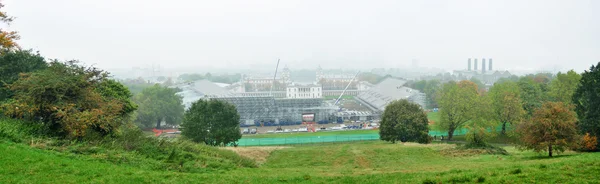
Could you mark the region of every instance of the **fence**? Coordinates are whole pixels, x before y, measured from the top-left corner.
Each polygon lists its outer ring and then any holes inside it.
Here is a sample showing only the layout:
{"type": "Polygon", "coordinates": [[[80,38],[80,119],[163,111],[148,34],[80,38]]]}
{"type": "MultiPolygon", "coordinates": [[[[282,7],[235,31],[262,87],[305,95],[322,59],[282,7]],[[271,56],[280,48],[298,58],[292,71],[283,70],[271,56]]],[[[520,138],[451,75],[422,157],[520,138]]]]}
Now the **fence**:
{"type": "Polygon", "coordinates": [[[238,141],[238,146],[257,146],[280,145],[301,144],[324,143],[345,142],[354,141],[358,141],[379,140],[379,134],[354,134],[352,135],[340,135],[318,136],[299,136],[295,137],[273,138],[243,138],[238,141]]]}
{"type": "MultiPolygon", "coordinates": [[[[260,146],[283,145],[295,145],[302,144],[325,143],[347,142],[354,141],[360,141],[379,140],[379,133],[370,133],[368,134],[362,134],[340,135],[311,136],[282,137],[274,138],[260,138],[244,137],[238,141],[238,146],[260,146]]],[[[430,131],[429,134],[431,136],[438,136],[447,135],[447,132],[437,131],[430,131]]],[[[465,135],[468,131],[465,129],[455,130],[454,135],[465,135]]]]}

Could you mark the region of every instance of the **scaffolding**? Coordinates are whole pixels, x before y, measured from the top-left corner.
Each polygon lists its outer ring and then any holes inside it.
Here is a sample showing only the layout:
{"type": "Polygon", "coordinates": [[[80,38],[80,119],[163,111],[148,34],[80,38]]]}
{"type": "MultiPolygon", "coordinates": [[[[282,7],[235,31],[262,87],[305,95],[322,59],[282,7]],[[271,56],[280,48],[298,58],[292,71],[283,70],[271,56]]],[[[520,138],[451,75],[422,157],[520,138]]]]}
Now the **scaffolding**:
{"type": "Polygon", "coordinates": [[[333,115],[337,108],[326,104],[322,98],[308,99],[282,99],[272,97],[215,97],[214,99],[225,101],[235,105],[240,116],[240,121],[247,124],[252,123],[272,122],[276,124],[280,122],[301,122],[302,118],[301,117],[302,113],[315,113],[315,121],[331,121],[335,119],[333,115]]]}

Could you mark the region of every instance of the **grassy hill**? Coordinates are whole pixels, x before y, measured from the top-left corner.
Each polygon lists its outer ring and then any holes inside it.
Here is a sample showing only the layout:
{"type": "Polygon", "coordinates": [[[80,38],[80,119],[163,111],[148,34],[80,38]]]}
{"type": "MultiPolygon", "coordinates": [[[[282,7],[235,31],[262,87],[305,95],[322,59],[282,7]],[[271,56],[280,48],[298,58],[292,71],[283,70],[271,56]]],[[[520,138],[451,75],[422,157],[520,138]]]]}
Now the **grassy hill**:
{"type": "MultiPolygon", "coordinates": [[[[181,145],[152,152],[160,156],[153,156],[137,151],[127,151],[115,148],[97,147],[85,144],[71,144],[56,146],[46,139],[29,137],[18,142],[6,137],[25,136],[25,133],[18,131],[7,131],[7,123],[0,123],[0,167],[0,183],[284,183],[454,183],[475,182],[498,183],[597,183],[597,173],[600,173],[600,153],[588,153],[566,152],[554,158],[548,158],[543,155],[528,151],[520,151],[512,147],[504,147],[510,155],[498,155],[484,154],[475,150],[459,150],[452,144],[437,144],[423,145],[410,143],[402,144],[394,144],[378,141],[355,142],[334,144],[318,144],[293,147],[281,147],[271,152],[265,152],[263,147],[231,148],[230,149],[246,149],[241,153],[244,158],[234,155],[232,151],[198,145],[181,145]],[[256,156],[266,159],[257,166],[244,162],[256,156]],[[174,150],[189,150],[180,158],[169,160],[174,150]],[[204,151],[188,151],[195,146],[201,146],[204,151]],[[178,167],[180,161],[187,161],[178,167]],[[161,160],[160,155],[168,157],[161,160]]],[[[166,145],[171,143],[162,142],[166,145]]]]}

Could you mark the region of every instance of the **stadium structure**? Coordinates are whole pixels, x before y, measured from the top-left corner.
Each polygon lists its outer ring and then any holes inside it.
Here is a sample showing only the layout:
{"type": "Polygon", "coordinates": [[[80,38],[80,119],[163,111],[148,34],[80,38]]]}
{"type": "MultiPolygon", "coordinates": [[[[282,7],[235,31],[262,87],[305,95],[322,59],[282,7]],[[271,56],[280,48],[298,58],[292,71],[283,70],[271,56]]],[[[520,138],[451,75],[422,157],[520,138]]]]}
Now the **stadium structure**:
{"type": "MultiPolygon", "coordinates": [[[[184,104],[188,109],[193,102],[202,99],[215,99],[225,101],[235,105],[240,116],[240,123],[247,126],[258,125],[298,125],[302,123],[302,114],[309,113],[315,113],[314,122],[320,124],[333,122],[354,121],[368,121],[377,119],[384,110],[386,105],[395,100],[407,99],[424,107],[425,101],[425,94],[413,89],[404,86],[405,80],[393,78],[388,78],[375,85],[370,84],[365,87],[359,87],[361,82],[355,81],[356,76],[348,80],[334,79],[347,84],[334,90],[340,90],[338,99],[333,101],[324,99],[324,94],[328,94],[327,90],[323,91],[325,84],[316,82],[311,84],[300,84],[290,81],[289,71],[286,67],[282,78],[273,77],[269,79],[254,80],[244,79],[247,83],[243,84],[233,84],[229,86],[218,85],[206,80],[197,81],[174,86],[183,90],[177,94],[182,95],[184,104]],[[363,106],[368,107],[371,111],[365,112],[342,109],[338,104],[342,95],[349,90],[353,91],[350,95],[363,106]],[[250,87],[254,90],[246,92],[239,87],[250,87]],[[269,83],[274,86],[270,88],[269,83]]],[[[324,78],[322,74],[318,74],[321,81],[332,80],[324,78]]],[[[337,82],[334,86],[341,86],[337,82]]],[[[350,78],[346,76],[342,78],[350,78]]]]}
{"type": "Polygon", "coordinates": [[[373,86],[368,90],[356,96],[355,100],[356,99],[362,104],[366,105],[370,109],[376,114],[380,114],[384,111],[386,106],[393,101],[398,100],[405,99],[409,101],[420,105],[424,110],[425,106],[425,94],[417,90],[404,86],[407,81],[401,79],[391,78],[387,78],[378,84],[373,86]]]}

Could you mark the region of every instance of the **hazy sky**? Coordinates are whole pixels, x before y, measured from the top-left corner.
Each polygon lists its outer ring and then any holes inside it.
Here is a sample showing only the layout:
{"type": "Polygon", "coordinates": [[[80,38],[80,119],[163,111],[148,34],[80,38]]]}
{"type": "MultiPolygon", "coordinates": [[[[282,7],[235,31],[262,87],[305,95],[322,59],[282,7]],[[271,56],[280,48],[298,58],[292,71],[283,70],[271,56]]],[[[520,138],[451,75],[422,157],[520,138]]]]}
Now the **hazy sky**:
{"type": "Polygon", "coordinates": [[[495,68],[527,68],[562,69],[571,68],[582,71],[600,60],[600,0],[497,0],[410,1],[386,0],[330,0],[241,0],[237,1],[225,0],[2,0],[6,4],[5,11],[18,18],[10,28],[20,32],[22,39],[19,43],[26,48],[33,48],[49,58],[76,59],[105,68],[128,68],[134,66],[149,66],[154,63],[168,68],[225,67],[249,68],[253,65],[274,65],[278,57],[282,59],[282,65],[298,68],[315,68],[318,64],[326,68],[395,67],[410,66],[415,58],[420,66],[453,69],[466,68],[467,57],[493,58],[495,68]]]}

